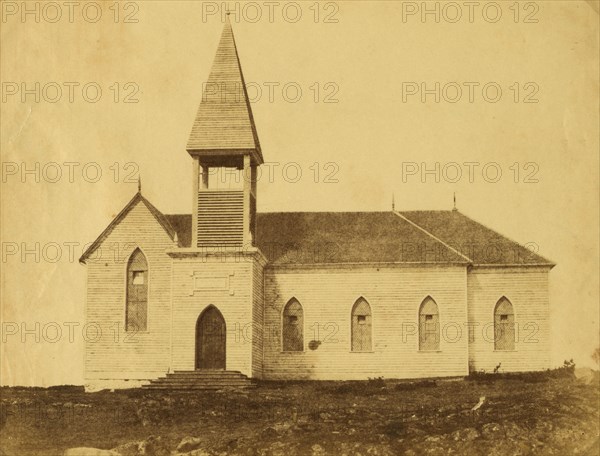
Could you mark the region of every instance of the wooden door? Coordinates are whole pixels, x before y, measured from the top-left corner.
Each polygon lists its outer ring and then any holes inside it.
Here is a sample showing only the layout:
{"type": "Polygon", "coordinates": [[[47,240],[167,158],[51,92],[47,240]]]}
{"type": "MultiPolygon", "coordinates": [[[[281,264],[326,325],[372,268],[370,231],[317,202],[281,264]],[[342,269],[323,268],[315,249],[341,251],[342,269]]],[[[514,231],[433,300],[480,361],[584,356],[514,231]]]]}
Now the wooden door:
{"type": "Polygon", "coordinates": [[[197,322],[196,329],[196,369],[226,369],[226,327],[224,318],[218,309],[214,306],[210,306],[201,314],[197,322]]]}

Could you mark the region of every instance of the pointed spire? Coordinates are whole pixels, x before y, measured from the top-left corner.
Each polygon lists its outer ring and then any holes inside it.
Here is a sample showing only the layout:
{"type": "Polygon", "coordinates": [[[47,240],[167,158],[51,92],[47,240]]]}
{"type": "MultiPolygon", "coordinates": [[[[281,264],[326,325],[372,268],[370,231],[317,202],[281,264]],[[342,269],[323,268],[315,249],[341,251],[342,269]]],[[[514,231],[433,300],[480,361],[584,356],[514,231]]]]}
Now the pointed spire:
{"type": "Polygon", "coordinates": [[[141,175],[138,175],[138,193],[142,194],[141,193],[142,186],[141,183],[141,175]]]}
{"type": "Polygon", "coordinates": [[[392,195],[392,211],[395,211],[395,196],[393,192],[392,195]]]}
{"type": "Polygon", "coordinates": [[[203,86],[203,96],[192,129],[187,146],[188,152],[193,155],[214,155],[215,151],[227,154],[250,153],[253,161],[262,165],[263,160],[259,141],[248,96],[231,25],[227,14],[220,41],[208,80],[203,86]]]}
{"type": "Polygon", "coordinates": [[[457,210],[456,199],[456,192],[454,192],[453,197],[453,211],[457,211],[458,209],[457,210]]]}

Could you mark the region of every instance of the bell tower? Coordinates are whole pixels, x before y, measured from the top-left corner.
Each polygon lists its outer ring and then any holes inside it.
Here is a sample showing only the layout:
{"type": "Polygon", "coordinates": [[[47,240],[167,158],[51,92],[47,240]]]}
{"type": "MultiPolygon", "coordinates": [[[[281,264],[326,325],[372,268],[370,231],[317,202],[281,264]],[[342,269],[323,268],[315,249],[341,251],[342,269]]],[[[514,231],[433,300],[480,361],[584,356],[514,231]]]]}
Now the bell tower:
{"type": "Polygon", "coordinates": [[[240,249],[254,245],[256,217],[257,168],[264,162],[231,26],[227,17],[209,77],[203,88],[202,98],[187,145],[187,150],[193,159],[192,248],[207,247],[240,249]]]}

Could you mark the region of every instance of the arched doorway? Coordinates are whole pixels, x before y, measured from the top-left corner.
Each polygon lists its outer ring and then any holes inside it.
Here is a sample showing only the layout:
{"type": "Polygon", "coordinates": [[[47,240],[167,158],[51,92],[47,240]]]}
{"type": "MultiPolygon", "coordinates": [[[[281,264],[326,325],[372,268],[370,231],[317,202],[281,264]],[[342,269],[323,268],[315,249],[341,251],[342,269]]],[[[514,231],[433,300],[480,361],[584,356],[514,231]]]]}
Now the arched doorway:
{"type": "Polygon", "coordinates": [[[220,311],[215,307],[211,305],[202,312],[197,321],[196,328],[196,350],[195,369],[226,369],[226,326],[225,321],[220,311]]]}

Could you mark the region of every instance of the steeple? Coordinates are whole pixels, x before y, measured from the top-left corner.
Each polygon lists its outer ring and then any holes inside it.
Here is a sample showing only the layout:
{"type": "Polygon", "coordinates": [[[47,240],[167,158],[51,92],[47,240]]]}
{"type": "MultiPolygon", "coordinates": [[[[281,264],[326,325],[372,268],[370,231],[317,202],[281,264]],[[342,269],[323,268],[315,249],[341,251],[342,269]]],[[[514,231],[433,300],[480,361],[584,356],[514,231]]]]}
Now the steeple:
{"type": "Polygon", "coordinates": [[[257,167],[264,162],[233,34],[230,22],[227,16],[208,81],[204,84],[202,98],[187,145],[187,150],[193,159],[193,201],[192,246],[196,248],[207,247],[240,249],[254,244],[256,217],[257,167]]]}
{"type": "Polygon", "coordinates": [[[208,80],[203,86],[203,95],[192,129],[187,146],[188,152],[192,155],[214,155],[215,151],[224,154],[240,155],[246,153],[250,154],[253,164],[263,164],[263,158],[236,46],[232,29],[228,15],[226,20],[208,80]]]}

